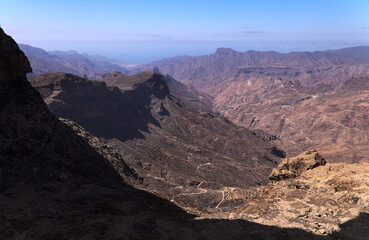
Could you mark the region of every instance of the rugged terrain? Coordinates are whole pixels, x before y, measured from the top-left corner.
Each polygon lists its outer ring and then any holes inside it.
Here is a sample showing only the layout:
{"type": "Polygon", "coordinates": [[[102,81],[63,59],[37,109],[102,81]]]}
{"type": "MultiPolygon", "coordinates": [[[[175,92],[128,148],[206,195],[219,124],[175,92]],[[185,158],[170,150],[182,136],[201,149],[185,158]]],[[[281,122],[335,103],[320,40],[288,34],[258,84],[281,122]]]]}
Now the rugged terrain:
{"type": "Polygon", "coordinates": [[[369,239],[369,198],[368,194],[369,188],[369,163],[353,164],[344,164],[340,163],[326,164],[320,155],[315,151],[309,151],[296,157],[289,159],[285,159],[273,172],[270,177],[273,181],[266,186],[260,189],[258,194],[251,199],[242,207],[237,210],[237,214],[232,214],[233,217],[239,217],[264,224],[288,227],[297,227],[325,235],[331,234],[338,239],[369,239]],[[360,221],[351,221],[355,218],[360,218],[360,221]]]}
{"type": "MultiPolygon", "coordinates": [[[[50,108],[56,116],[73,120],[95,136],[104,138],[106,142],[117,149],[125,156],[125,160],[143,177],[148,189],[157,192],[162,196],[174,201],[184,207],[199,211],[217,211],[230,208],[241,203],[246,199],[253,188],[268,183],[267,176],[276,165],[283,152],[275,148],[245,128],[239,127],[222,118],[217,117],[207,112],[201,112],[194,110],[178,99],[171,95],[165,77],[152,71],[132,76],[127,76],[115,72],[112,76],[119,75],[110,82],[118,87],[107,87],[105,83],[100,81],[92,81],[72,75],[59,73],[48,73],[31,79],[32,85],[39,91],[50,108]],[[236,196],[228,202],[223,199],[229,194],[236,196]]],[[[108,79],[110,75],[105,75],[103,79],[108,79]]]]}
{"type": "MultiPolygon", "coordinates": [[[[227,239],[334,239],[330,236],[324,237],[298,229],[284,228],[263,225],[242,220],[198,219],[165,200],[127,185],[125,181],[140,182],[140,178],[124,161],[123,157],[75,124],[66,120],[58,121],[49,110],[39,94],[26,79],[26,73],[31,71],[28,61],[15,42],[0,29],[0,181],[0,239],[227,239]]],[[[343,228],[342,234],[359,229],[357,225],[349,229],[343,228]]]]}
{"type": "MultiPolygon", "coordinates": [[[[214,112],[213,105],[213,98],[209,95],[198,90],[191,85],[186,85],[174,79],[171,76],[167,75],[163,76],[165,81],[168,86],[171,95],[173,95],[178,98],[187,105],[191,107],[200,111],[209,112],[214,112]]],[[[126,81],[130,81],[130,79],[134,79],[136,77],[133,75],[126,75],[119,72],[115,72],[111,73],[107,73],[100,76],[95,79],[103,81],[109,86],[117,86],[119,87],[124,85],[126,81]]],[[[155,72],[158,72],[157,68],[155,72]]]]}
{"type": "MultiPolygon", "coordinates": [[[[262,52],[250,51],[243,53],[223,48],[217,50],[214,54],[207,56],[171,58],[145,65],[131,72],[139,72],[149,68],[157,72],[173,76],[166,75],[165,79],[171,94],[181,99],[185,104],[201,111],[211,112],[215,115],[221,114],[238,125],[248,128],[268,140],[273,140],[272,144],[286,151],[288,156],[293,156],[307,149],[315,148],[324,155],[328,162],[357,162],[366,161],[368,140],[367,112],[368,86],[365,82],[366,77],[359,77],[368,73],[369,52],[368,47],[357,47],[330,51],[281,54],[274,52],[262,52]],[[364,85],[358,89],[355,85],[355,80],[364,85]],[[208,92],[210,95],[194,89],[196,87],[208,92]]],[[[131,77],[119,72],[113,72],[96,78],[104,81],[111,87],[131,77]]],[[[63,53],[73,59],[75,54],[63,53]]],[[[53,69],[60,70],[50,66],[49,71],[53,69]]]]}
{"type": "Polygon", "coordinates": [[[338,86],[346,79],[353,76],[369,75],[368,65],[369,63],[369,47],[356,47],[344,49],[318,52],[293,52],[285,54],[271,51],[267,52],[249,51],[243,53],[235,51],[229,48],[218,48],[215,53],[209,55],[190,57],[178,57],[170,58],[143,65],[133,71],[138,72],[144,70],[156,68],[163,74],[168,74],[174,78],[186,84],[191,84],[197,88],[212,94],[214,90],[218,90],[221,83],[225,82],[230,78],[242,72],[249,77],[260,77],[264,76],[279,77],[294,82],[298,81],[304,86],[311,86],[318,83],[325,83],[334,86],[338,86]]]}
{"type": "Polygon", "coordinates": [[[236,124],[247,127],[252,130],[260,129],[279,138],[274,142],[285,150],[289,156],[294,156],[304,150],[314,148],[324,155],[328,162],[354,162],[367,161],[369,140],[368,109],[369,105],[365,102],[369,101],[369,77],[348,78],[338,89],[334,89],[330,86],[323,84],[308,88],[293,84],[280,79],[269,78],[250,78],[245,81],[235,81],[229,84],[215,99],[215,105],[219,106],[218,110],[236,124]]]}
{"type": "Polygon", "coordinates": [[[29,75],[38,75],[43,73],[52,72],[62,72],[69,73],[81,76],[86,76],[89,78],[93,78],[102,74],[115,71],[127,72],[126,69],[112,62],[107,59],[95,57],[94,56],[78,54],[77,52],[73,51],[65,52],[57,51],[51,52],[47,52],[42,49],[30,46],[31,45],[20,44],[21,50],[25,53],[31,64],[33,71],[29,75]]]}
{"type": "Polygon", "coordinates": [[[368,140],[367,112],[368,90],[367,77],[361,77],[368,74],[369,54],[369,47],[357,47],[330,51],[280,54],[275,52],[262,52],[250,51],[243,53],[223,48],[208,56],[188,57],[168,59],[145,65],[141,70],[153,68],[165,74],[169,74],[178,80],[187,84],[192,84],[202,90],[206,91],[213,96],[213,105],[216,110],[236,124],[246,127],[255,132],[259,130],[269,134],[273,143],[285,150],[288,156],[294,156],[308,149],[315,148],[324,155],[328,162],[355,162],[366,161],[368,140]]]}

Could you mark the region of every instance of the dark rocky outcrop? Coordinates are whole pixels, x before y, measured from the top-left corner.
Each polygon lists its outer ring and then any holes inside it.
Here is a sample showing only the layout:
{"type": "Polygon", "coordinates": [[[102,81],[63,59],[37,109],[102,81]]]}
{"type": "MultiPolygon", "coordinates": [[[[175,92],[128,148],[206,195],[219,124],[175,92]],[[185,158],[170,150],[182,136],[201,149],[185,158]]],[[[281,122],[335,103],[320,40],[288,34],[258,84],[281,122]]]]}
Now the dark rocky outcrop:
{"type": "MultiPolygon", "coordinates": [[[[197,90],[197,89],[190,85],[186,85],[176,80],[168,75],[163,77],[169,89],[171,94],[178,98],[187,105],[197,110],[207,112],[213,112],[214,110],[212,104],[212,100],[213,100],[211,96],[207,94],[197,90]]],[[[96,78],[98,80],[103,81],[109,86],[117,86],[123,87],[122,84],[129,81],[129,79],[135,78],[138,76],[132,76],[123,74],[119,72],[114,72],[112,73],[108,73],[103,75],[96,78]]],[[[154,71],[161,75],[155,68],[154,71]]]]}
{"type": "Polygon", "coordinates": [[[246,129],[235,125],[210,113],[200,112],[191,108],[171,94],[165,76],[154,72],[147,72],[130,76],[115,72],[103,76],[104,80],[117,87],[107,87],[104,82],[94,82],[71,75],[59,73],[49,73],[30,79],[33,86],[37,88],[52,111],[59,117],[68,118],[74,121],[96,136],[104,138],[106,142],[118,150],[125,156],[125,160],[143,177],[148,189],[195,211],[218,211],[222,208],[230,208],[243,202],[253,187],[268,183],[267,176],[279,161],[279,157],[273,154],[272,147],[268,141],[264,141],[246,129]],[[222,200],[224,195],[238,196],[227,200],[222,200]]]}
{"type": "Polygon", "coordinates": [[[154,82],[148,82],[146,86],[138,81],[134,83],[141,91],[128,91],[123,95],[117,87],[108,88],[104,82],[92,81],[74,75],[61,73],[47,73],[30,80],[33,86],[37,88],[46,102],[57,117],[61,117],[73,120],[90,132],[95,136],[107,138],[116,138],[123,141],[128,139],[137,138],[143,138],[142,132],[148,132],[148,124],[153,124],[159,127],[159,123],[151,114],[148,105],[151,96],[146,93],[153,91],[156,97],[161,98],[165,97],[169,92],[167,87],[154,82]]]}

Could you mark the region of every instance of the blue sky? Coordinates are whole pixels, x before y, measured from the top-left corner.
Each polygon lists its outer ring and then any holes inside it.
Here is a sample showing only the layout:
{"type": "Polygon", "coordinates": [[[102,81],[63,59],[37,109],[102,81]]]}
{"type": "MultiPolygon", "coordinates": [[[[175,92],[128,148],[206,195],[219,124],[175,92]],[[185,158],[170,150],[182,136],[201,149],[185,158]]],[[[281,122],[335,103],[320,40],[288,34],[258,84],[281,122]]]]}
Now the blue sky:
{"type": "Polygon", "coordinates": [[[7,33],[12,35],[18,43],[24,43],[50,50],[67,50],[72,49],[93,54],[101,54],[131,63],[147,62],[157,59],[178,55],[192,55],[209,54],[215,51],[217,47],[230,47],[240,51],[253,50],[276,50],[280,52],[329,49],[359,45],[369,45],[369,0],[363,0],[245,0],[214,0],[210,1],[204,0],[171,1],[167,0],[133,0],[129,1],[119,0],[79,0],[49,1],[43,0],[0,0],[0,23],[7,33]]]}

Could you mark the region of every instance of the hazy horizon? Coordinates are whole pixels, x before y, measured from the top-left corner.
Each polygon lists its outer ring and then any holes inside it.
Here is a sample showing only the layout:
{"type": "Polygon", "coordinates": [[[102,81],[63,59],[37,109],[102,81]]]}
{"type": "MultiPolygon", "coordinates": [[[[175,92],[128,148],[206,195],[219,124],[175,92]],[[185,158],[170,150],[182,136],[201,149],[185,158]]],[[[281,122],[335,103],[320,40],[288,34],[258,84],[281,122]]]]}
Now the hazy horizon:
{"type": "MultiPolygon", "coordinates": [[[[168,49],[165,51],[155,52],[157,48],[134,50],[130,50],[129,45],[138,45],[141,43],[133,42],[124,42],[125,47],[120,47],[112,48],[112,51],[107,51],[101,52],[98,47],[95,51],[89,51],[90,48],[84,43],[71,43],[71,47],[81,45],[81,47],[77,47],[76,49],[66,47],[52,48],[59,45],[52,42],[48,48],[48,44],[44,44],[46,48],[31,44],[25,43],[19,43],[42,49],[49,52],[54,51],[75,51],[80,54],[99,55],[113,59],[128,64],[143,64],[155,61],[178,56],[190,56],[209,55],[215,52],[219,48],[230,48],[239,52],[245,52],[250,50],[261,51],[273,51],[281,53],[298,52],[302,52],[306,51],[310,52],[319,51],[333,50],[350,47],[365,46],[369,46],[369,42],[365,43],[312,43],[308,42],[292,43],[265,43],[261,44],[256,42],[251,43],[239,42],[222,43],[216,42],[204,42],[196,42],[198,43],[188,42],[182,45],[178,49],[176,45],[171,46],[174,49],[168,49]],[[190,49],[194,47],[195,44],[198,48],[190,49]]],[[[92,47],[102,45],[111,46],[111,43],[106,43],[88,42],[92,47]]],[[[119,45],[122,43],[114,43],[119,45]]],[[[173,44],[179,44],[177,42],[173,44]]]]}
{"type": "Polygon", "coordinates": [[[17,42],[41,48],[48,51],[57,50],[75,50],[80,53],[97,54],[128,63],[137,64],[180,55],[199,55],[210,54],[220,47],[227,47],[243,52],[248,50],[288,52],[295,51],[317,51],[356,46],[369,45],[369,0],[350,1],[346,0],[306,1],[272,0],[256,1],[191,1],[181,2],[164,0],[160,1],[141,0],[137,1],[110,1],[106,3],[98,1],[70,1],[56,2],[43,0],[25,1],[27,0],[11,1],[0,0],[0,23],[6,32],[11,35],[17,42]]]}

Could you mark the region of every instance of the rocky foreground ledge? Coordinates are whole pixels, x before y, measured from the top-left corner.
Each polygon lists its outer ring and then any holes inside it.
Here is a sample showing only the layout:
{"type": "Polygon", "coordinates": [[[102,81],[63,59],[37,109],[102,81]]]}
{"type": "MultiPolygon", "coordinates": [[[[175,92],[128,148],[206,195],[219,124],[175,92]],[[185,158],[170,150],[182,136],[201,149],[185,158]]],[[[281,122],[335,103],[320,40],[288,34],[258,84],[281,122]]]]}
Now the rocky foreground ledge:
{"type": "Polygon", "coordinates": [[[260,188],[255,197],[251,199],[242,207],[238,209],[238,213],[230,217],[241,218],[264,224],[277,226],[301,228],[322,235],[331,235],[339,237],[341,239],[369,239],[369,163],[353,164],[325,164],[323,157],[313,150],[304,153],[296,157],[283,160],[270,176],[271,181],[267,186],[260,188]]]}

